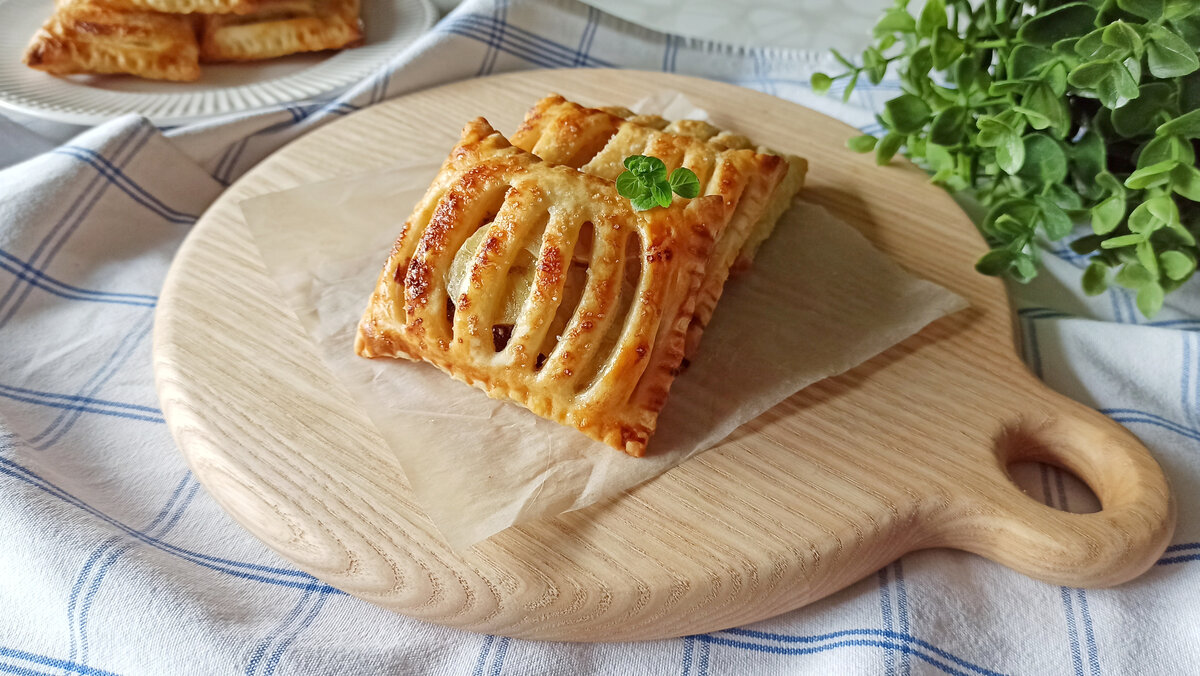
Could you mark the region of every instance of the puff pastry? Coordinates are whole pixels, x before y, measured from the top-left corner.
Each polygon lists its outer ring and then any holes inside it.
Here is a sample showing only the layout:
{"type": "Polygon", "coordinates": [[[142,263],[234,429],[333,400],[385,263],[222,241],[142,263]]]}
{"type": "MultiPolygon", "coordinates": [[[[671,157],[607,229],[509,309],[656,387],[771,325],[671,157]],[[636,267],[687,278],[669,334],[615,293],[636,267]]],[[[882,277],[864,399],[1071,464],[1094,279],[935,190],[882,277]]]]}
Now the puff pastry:
{"type": "Polygon", "coordinates": [[[104,74],[123,73],[154,79],[189,81],[199,78],[198,46],[191,18],[181,15],[170,15],[147,11],[122,12],[97,3],[74,0],[57,3],[54,12],[33,38],[23,57],[24,64],[57,75],[88,73],[104,74]]]}
{"type": "Polygon", "coordinates": [[[635,213],[611,181],[545,162],[512,145],[481,118],[466,125],[460,141],[405,224],[384,267],[359,327],[355,352],[366,357],[397,357],[425,361],[495,397],[515,401],[541,416],[560,422],[633,456],[642,456],[683,358],[684,341],[708,258],[725,220],[721,198],[677,199],[670,207],[635,213]]]}
{"type": "Polygon", "coordinates": [[[202,20],[200,57],[203,62],[244,61],[267,59],[294,53],[344,48],[362,43],[363,31],[359,16],[359,0],[263,0],[252,12],[243,14],[205,14],[202,20]]]}
{"type": "Polygon", "coordinates": [[[524,122],[511,139],[514,144],[549,162],[580,168],[583,172],[613,180],[624,171],[623,158],[641,153],[663,159],[669,171],[683,165],[698,174],[704,194],[721,196],[726,206],[725,224],[707,265],[687,343],[688,355],[695,351],[705,326],[710,320],[731,270],[749,267],[759,246],[768,236],[802,184],[808,166],[804,159],[759,148],[744,137],[724,132],[704,122],[687,120],[671,122],[656,116],[636,116],[624,108],[588,109],[555,94],[540,100],[527,114],[524,122]]]}
{"type": "Polygon", "coordinates": [[[229,13],[242,14],[258,11],[264,4],[269,4],[273,0],[104,0],[104,4],[114,9],[125,11],[154,11],[172,14],[187,14],[191,13],[210,14],[225,14],[229,13]]]}

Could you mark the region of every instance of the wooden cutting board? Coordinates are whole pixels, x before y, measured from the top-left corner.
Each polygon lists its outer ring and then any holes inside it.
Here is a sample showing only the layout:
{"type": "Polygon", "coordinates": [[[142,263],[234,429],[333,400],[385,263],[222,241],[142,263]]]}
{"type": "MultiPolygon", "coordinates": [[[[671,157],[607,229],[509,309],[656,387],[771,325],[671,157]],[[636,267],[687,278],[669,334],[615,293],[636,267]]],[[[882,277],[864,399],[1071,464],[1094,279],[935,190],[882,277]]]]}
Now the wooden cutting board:
{"type": "Polygon", "coordinates": [[[161,296],[153,346],[158,389],[166,420],[198,479],[231,516],[285,558],[330,584],[385,608],[439,624],[518,637],[586,641],[662,638],[727,628],[783,613],[833,593],[913,550],[940,546],[969,551],[1050,583],[1090,587],[1119,584],[1145,571],[1166,547],[1174,526],[1174,505],[1163,473],[1142,445],[1116,422],[1044,388],[1015,356],[1013,320],[1002,283],[972,270],[985,245],[957,205],[911,164],[882,168],[842,147],[855,130],[825,116],[764,94],[699,79],[630,71],[568,70],[519,73],[452,84],[380,104],[308,134],[267,159],[227,191],[201,219],[179,251],[161,296]],[[807,157],[811,166],[805,198],[831,210],[905,267],[966,297],[972,305],[843,375],[809,387],[737,431],[719,447],[616,499],[546,521],[505,531],[461,555],[449,550],[410,493],[403,473],[364,414],[334,381],[296,317],[284,309],[236,206],[248,197],[449,151],[464,121],[480,114],[510,133],[533,102],[552,90],[589,105],[631,104],[652,91],[678,89],[713,115],[714,123],[807,157]],[[1022,493],[1007,473],[1008,465],[1028,459],[1064,466],[1086,482],[1099,497],[1103,510],[1088,515],[1059,512],[1022,493]]]}

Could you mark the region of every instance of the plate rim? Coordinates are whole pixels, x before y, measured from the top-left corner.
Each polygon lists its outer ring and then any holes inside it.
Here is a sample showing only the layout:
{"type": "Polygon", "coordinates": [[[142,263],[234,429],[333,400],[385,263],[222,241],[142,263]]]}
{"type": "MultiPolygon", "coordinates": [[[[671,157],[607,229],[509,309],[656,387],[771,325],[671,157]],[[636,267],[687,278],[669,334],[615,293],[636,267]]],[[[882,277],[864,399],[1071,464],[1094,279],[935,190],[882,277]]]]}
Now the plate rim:
{"type": "MultiPolygon", "coordinates": [[[[309,100],[338,89],[352,86],[354,79],[347,83],[322,88],[317,92],[296,98],[244,108],[201,114],[167,115],[148,114],[134,110],[111,113],[68,111],[57,105],[46,105],[36,102],[25,103],[12,99],[7,91],[0,89],[0,112],[10,112],[44,121],[77,126],[97,126],[127,115],[137,115],[145,118],[157,126],[181,126],[200,123],[225,116],[259,114],[281,106],[309,100]]],[[[438,22],[440,13],[430,0],[405,0],[420,8],[423,15],[418,36],[402,48],[409,48],[438,22]]],[[[272,80],[267,80],[260,82],[252,82],[228,88],[223,91],[251,88],[272,80]]],[[[0,0],[0,6],[21,1],[19,0],[0,0]]],[[[175,93],[154,94],[154,96],[175,96],[175,93]]],[[[150,92],[138,92],[131,95],[142,96],[150,92]]],[[[378,67],[378,62],[364,71],[378,67]]],[[[291,75],[300,75],[303,70],[291,75]]],[[[388,51],[389,56],[396,51],[388,51]]],[[[115,92],[122,95],[127,92],[115,92]]]]}

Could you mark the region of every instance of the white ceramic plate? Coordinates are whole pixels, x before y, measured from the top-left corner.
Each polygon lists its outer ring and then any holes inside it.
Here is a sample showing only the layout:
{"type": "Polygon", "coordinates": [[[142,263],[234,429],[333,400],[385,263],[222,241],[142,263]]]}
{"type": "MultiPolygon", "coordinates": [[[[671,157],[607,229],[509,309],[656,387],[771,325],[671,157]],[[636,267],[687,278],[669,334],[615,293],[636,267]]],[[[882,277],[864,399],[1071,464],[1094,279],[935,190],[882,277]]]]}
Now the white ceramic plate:
{"type": "Polygon", "coordinates": [[[128,112],[143,115],[160,125],[183,124],[220,114],[250,111],[276,105],[309,99],[348,85],[360,79],[413,42],[434,23],[437,13],[428,0],[362,0],[362,16],[366,31],[366,45],[342,51],[295,55],[257,63],[205,65],[200,80],[188,83],[154,81],[127,76],[81,76],[57,77],[28,68],[21,63],[21,56],[31,36],[52,11],[51,0],[0,0],[0,107],[69,124],[94,125],[128,112]]]}

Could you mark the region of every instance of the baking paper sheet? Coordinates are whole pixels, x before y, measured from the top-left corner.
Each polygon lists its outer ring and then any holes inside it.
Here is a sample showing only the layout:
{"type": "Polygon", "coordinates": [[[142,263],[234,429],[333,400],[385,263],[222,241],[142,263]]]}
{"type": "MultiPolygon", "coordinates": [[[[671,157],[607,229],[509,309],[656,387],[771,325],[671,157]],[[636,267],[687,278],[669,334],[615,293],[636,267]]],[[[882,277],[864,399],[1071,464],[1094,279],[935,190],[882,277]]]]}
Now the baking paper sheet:
{"type": "Polygon", "coordinates": [[[729,282],[692,365],[676,380],[645,458],[633,458],[510,403],[494,400],[426,364],[398,360],[360,358],[353,351],[355,330],[388,252],[406,217],[438,169],[440,160],[311,185],[247,200],[241,206],[270,275],[317,344],[326,363],[367,412],[398,459],[418,500],[451,546],[460,550],[512,525],[575,510],[627,490],[712,447],[737,428],[809,384],[854,367],[913,334],[932,321],[966,306],[964,300],[943,288],[912,276],[872,247],[862,235],[820,207],[798,201],[760,252],[753,269],[729,282]]]}

